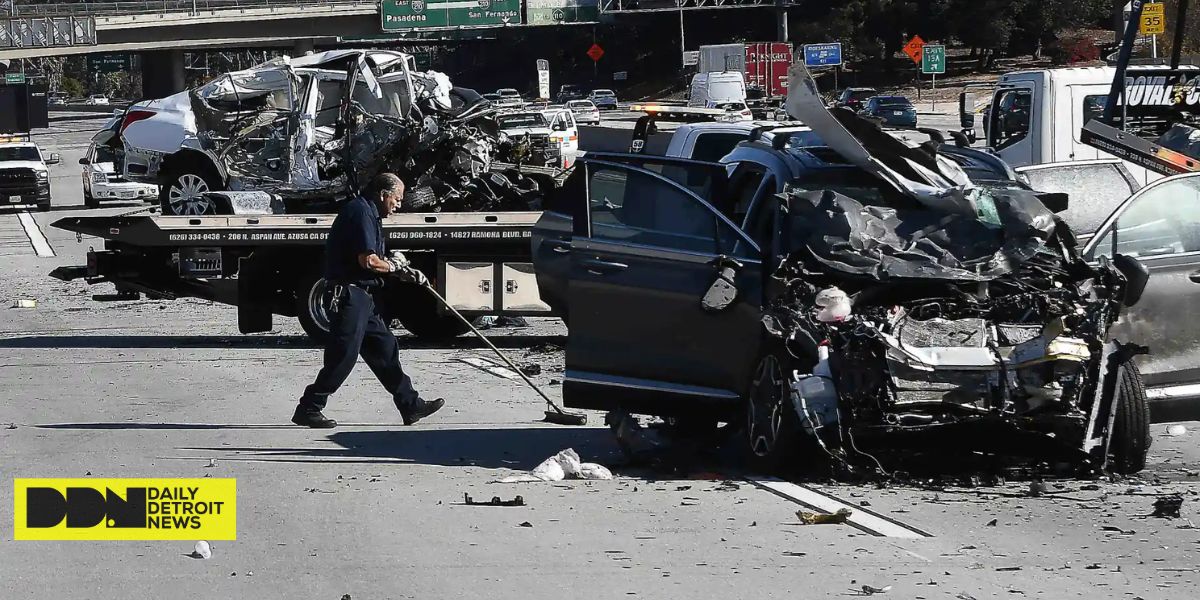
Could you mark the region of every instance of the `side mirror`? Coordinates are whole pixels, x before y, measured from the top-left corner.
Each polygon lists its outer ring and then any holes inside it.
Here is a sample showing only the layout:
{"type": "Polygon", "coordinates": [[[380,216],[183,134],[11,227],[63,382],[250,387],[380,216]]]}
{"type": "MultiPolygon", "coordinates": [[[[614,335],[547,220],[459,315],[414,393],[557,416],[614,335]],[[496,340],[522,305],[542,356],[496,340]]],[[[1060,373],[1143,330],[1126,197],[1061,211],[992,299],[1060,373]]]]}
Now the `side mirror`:
{"type": "Polygon", "coordinates": [[[1051,193],[1039,193],[1038,196],[1046,208],[1055,213],[1060,213],[1066,211],[1069,205],[1069,197],[1068,193],[1055,192],[1051,193]]]}
{"type": "Polygon", "coordinates": [[[555,131],[567,131],[567,126],[565,122],[559,121],[554,124],[552,128],[555,131]]]}
{"type": "Polygon", "coordinates": [[[61,163],[61,155],[58,153],[51,153],[45,161],[45,163],[49,165],[53,165],[61,163]]]}
{"type": "Polygon", "coordinates": [[[959,96],[960,127],[964,129],[973,129],[975,125],[974,107],[975,103],[975,94],[968,92],[962,92],[959,96]]]}
{"type": "Polygon", "coordinates": [[[1127,281],[1127,285],[1123,302],[1126,307],[1132,307],[1139,301],[1144,292],[1149,280],[1149,273],[1148,268],[1135,258],[1124,254],[1117,254],[1112,261],[1115,268],[1120,271],[1127,281]]]}
{"type": "Polygon", "coordinates": [[[90,164],[90,160],[86,157],[81,157],[78,162],[78,164],[83,165],[88,165],[90,164]]]}

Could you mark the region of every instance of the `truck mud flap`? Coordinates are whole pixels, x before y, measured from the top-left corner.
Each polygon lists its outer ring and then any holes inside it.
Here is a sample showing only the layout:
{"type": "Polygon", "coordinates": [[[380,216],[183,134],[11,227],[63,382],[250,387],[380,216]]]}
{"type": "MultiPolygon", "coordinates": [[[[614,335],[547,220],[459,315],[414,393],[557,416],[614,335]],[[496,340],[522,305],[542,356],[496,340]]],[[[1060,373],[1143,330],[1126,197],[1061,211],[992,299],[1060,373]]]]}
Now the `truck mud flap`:
{"type": "Polygon", "coordinates": [[[238,278],[238,327],[240,332],[244,334],[267,332],[273,328],[272,304],[268,290],[263,289],[263,282],[274,280],[266,273],[262,273],[263,269],[257,267],[260,261],[255,261],[252,256],[239,259],[238,278]]]}
{"type": "Polygon", "coordinates": [[[54,278],[67,282],[88,277],[88,266],[61,266],[53,270],[49,275],[54,278]]]}

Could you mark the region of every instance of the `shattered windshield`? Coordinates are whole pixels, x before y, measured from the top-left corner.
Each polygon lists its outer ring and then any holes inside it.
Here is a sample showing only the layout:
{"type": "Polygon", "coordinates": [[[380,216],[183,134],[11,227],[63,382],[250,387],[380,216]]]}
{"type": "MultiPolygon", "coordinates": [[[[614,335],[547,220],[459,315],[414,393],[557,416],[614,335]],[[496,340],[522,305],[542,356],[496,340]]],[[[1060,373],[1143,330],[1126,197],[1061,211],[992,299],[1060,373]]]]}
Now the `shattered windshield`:
{"type": "Polygon", "coordinates": [[[497,118],[502,129],[531,128],[542,128],[550,126],[545,117],[540,113],[525,113],[521,114],[507,115],[497,118]]]}
{"type": "Polygon", "coordinates": [[[1135,190],[1114,164],[1078,165],[1068,165],[1060,167],[1030,170],[1024,173],[1030,186],[1038,192],[1068,193],[1068,209],[1058,214],[1077,233],[1094,233],[1103,222],[1135,190]]]}

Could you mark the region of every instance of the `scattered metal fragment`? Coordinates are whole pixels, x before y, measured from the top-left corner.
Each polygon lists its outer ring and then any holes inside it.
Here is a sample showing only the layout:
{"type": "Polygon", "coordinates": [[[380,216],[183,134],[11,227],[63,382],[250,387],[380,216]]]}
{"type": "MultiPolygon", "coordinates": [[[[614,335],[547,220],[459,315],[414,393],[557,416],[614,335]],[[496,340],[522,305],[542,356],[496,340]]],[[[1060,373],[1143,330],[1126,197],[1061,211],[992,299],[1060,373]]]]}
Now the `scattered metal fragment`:
{"type": "Polygon", "coordinates": [[[998,519],[993,519],[987,523],[986,526],[991,527],[996,527],[998,523],[998,519]]]}
{"type": "Polygon", "coordinates": [[[1180,512],[1184,500],[1182,495],[1178,494],[1171,494],[1158,498],[1154,503],[1154,511],[1151,516],[1161,518],[1180,518],[1180,512]]]}
{"type": "Polygon", "coordinates": [[[1003,572],[1019,571],[1023,568],[1019,566],[1009,566],[1007,567],[1000,567],[996,568],[996,571],[1003,572]]]}
{"type": "Polygon", "coordinates": [[[881,588],[878,588],[865,584],[861,586],[861,590],[863,595],[868,595],[881,594],[889,592],[892,588],[892,586],[885,586],[881,588]]]}
{"type": "Polygon", "coordinates": [[[852,514],[852,510],[843,508],[832,514],[826,514],[816,513],[800,510],[796,513],[803,525],[836,524],[841,524],[846,523],[848,519],[852,514]]]}
{"type": "Polygon", "coordinates": [[[522,496],[518,495],[511,500],[503,500],[499,497],[495,496],[489,501],[476,501],[468,494],[464,493],[464,504],[471,506],[491,506],[514,507],[526,506],[522,496]]]}
{"type": "Polygon", "coordinates": [[[532,528],[533,524],[528,521],[526,521],[519,524],[518,527],[528,528],[532,528]]]}

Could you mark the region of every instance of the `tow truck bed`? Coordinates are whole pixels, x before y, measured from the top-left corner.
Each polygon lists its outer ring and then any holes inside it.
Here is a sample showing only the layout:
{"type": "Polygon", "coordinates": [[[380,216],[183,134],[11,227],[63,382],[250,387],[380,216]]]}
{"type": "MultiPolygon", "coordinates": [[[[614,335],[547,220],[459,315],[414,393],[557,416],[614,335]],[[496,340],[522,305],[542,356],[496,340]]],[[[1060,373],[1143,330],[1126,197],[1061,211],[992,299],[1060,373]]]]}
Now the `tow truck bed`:
{"type": "MultiPolygon", "coordinates": [[[[68,217],[54,222],[54,227],[103,240],[103,250],[89,249],[86,266],[59,267],[51,275],[62,280],[84,279],[90,284],[113,283],[120,299],[197,297],[239,306],[239,329],[245,333],[271,330],[271,315],[298,316],[308,335],[318,339],[329,324],[322,276],[325,243],[335,215],[313,215],[163,216],[68,217]]],[[[550,307],[540,301],[531,260],[531,234],[540,212],[500,212],[492,213],[405,213],[384,218],[383,227],[389,250],[402,250],[456,309],[467,315],[550,315],[550,307]]],[[[390,283],[385,288],[384,310],[418,336],[443,337],[464,332],[460,322],[442,309],[427,291],[408,284],[390,283]]]]}

